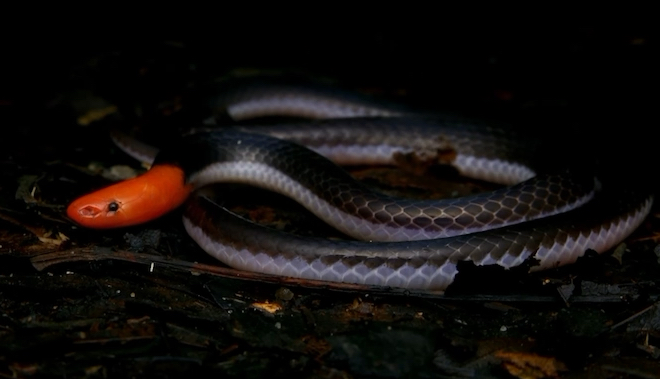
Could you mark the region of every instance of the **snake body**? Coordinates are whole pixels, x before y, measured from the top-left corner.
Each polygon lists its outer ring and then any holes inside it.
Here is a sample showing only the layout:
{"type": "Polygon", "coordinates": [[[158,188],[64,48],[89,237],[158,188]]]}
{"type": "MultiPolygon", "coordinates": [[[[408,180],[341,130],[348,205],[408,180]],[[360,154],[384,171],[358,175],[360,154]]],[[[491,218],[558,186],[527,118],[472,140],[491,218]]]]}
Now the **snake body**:
{"type": "MultiPolygon", "coordinates": [[[[275,114],[323,117],[350,116],[388,116],[323,121],[310,125],[291,124],[277,127],[232,128],[198,133],[183,138],[157,155],[154,167],[177,167],[183,171],[183,185],[192,190],[217,182],[239,182],[263,187],[293,198],[326,222],[348,235],[365,241],[339,241],[289,235],[259,226],[237,216],[204,194],[192,195],[185,205],[184,224],[189,235],[208,253],[231,267],[270,274],[318,280],[441,291],[454,281],[459,261],[470,261],[477,265],[495,265],[511,268],[528,262],[532,270],[546,269],[573,262],[589,249],[604,252],[621,241],[639,226],[650,210],[653,200],[651,196],[606,189],[594,196],[594,177],[563,169],[549,170],[544,164],[533,166],[536,147],[513,140],[501,129],[454,118],[400,117],[401,113],[332,99],[318,102],[318,92],[291,91],[282,96],[280,88],[267,87],[259,96],[243,97],[225,104],[223,109],[238,118],[275,114]],[[411,156],[418,161],[451,163],[462,174],[511,186],[489,193],[456,199],[432,200],[401,199],[381,194],[360,183],[322,155],[343,164],[368,163],[392,163],[411,156]]],[[[85,201],[72,203],[68,214],[85,226],[82,214],[100,218],[85,201]]],[[[112,214],[123,212],[121,201],[112,200],[120,209],[112,214]]]]}

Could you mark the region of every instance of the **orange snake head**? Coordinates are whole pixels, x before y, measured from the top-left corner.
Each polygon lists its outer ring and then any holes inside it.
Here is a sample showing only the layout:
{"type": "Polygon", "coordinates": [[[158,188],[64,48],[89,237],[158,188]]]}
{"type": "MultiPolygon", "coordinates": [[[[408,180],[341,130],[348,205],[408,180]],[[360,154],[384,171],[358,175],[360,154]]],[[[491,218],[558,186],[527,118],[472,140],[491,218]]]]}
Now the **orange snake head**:
{"type": "Polygon", "coordinates": [[[176,208],[184,202],[191,190],[190,186],[185,183],[185,175],[182,169],[176,166],[168,165],[156,165],[143,175],[115,184],[79,198],[72,202],[67,209],[67,215],[77,223],[84,227],[101,229],[122,227],[139,224],[155,219],[176,208]]]}

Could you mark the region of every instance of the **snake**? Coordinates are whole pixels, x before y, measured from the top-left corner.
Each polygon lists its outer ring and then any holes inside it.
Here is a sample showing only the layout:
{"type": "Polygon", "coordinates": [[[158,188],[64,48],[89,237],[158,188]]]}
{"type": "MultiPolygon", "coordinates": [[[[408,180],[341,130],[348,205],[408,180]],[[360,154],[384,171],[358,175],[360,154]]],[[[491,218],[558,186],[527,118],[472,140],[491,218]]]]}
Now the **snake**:
{"type": "Polygon", "coordinates": [[[590,249],[602,254],[621,242],[640,226],[652,208],[653,196],[614,185],[609,186],[585,171],[536,163],[539,146],[515,138],[505,128],[467,118],[411,113],[403,107],[382,106],[377,102],[331,90],[277,84],[248,86],[209,100],[208,107],[235,120],[266,116],[306,117],[320,120],[258,126],[235,126],[192,132],[160,150],[141,155],[137,148],[118,136],[114,141],[129,154],[153,162],[150,170],[140,176],[103,188],[74,200],[67,208],[67,216],[82,227],[102,229],[122,227],[149,222],[183,205],[183,223],[188,235],[205,251],[228,266],[241,270],[303,279],[442,292],[457,278],[461,261],[480,266],[496,265],[508,270],[523,265],[529,273],[572,263],[590,249]],[[353,178],[340,165],[367,164],[395,164],[412,159],[415,163],[450,164],[461,175],[504,185],[495,191],[460,198],[438,199],[408,199],[384,194],[353,178]],[[264,188],[292,198],[322,220],[353,239],[330,239],[289,234],[258,225],[232,212],[205,189],[212,183],[242,183],[264,188]]]}

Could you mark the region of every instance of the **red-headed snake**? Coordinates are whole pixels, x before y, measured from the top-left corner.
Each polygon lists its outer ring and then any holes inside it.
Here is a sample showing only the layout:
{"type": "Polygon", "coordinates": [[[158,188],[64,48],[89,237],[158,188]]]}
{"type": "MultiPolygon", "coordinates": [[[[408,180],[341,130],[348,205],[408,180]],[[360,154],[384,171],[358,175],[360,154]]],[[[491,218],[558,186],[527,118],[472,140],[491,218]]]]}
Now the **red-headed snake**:
{"type": "Polygon", "coordinates": [[[68,208],[68,216],[84,227],[107,228],[138,224],[159,216],[185,203],[184,224],[189,235],[208,253],[233,268],[299,278],[442,291],[454,280],[458,262],[468,260],[477,265],[498,265],[509,268],[531,261],[531,270],[545,269],[573,262],[589,249],[602,253],[620,242],[639,226],[651,209],[652,196],[604,189],[594,197],[594,177],[562,169],[538,171],[533,162],[538,147],[509,140],[506,131],[457,118],[406,116],[404,111],[298,88],[262,87],[211,104],[237,119],[266,115],[309,116],[320,118],[376,116],[388,117],[329,120],[308,125],[290,124],[278,127],[228,128],[191,134],[160,152],[151,170],[139,177],[122,182],[75,200],[68,208]],[[421,161],[446,160],[464,175],[512,186],[494,192],[456,199],[432,200],[400,199],[373,191],[319,154],[325,155],[341,164],[369,163],[390,164],[410,156],[421,161]],[[339,241],[289,235],[262,227],[237,216],[204,195],[188,195],[197,189],[214,182],[248,183],[287,195],[342,232],[363,241],[339,241]]]}

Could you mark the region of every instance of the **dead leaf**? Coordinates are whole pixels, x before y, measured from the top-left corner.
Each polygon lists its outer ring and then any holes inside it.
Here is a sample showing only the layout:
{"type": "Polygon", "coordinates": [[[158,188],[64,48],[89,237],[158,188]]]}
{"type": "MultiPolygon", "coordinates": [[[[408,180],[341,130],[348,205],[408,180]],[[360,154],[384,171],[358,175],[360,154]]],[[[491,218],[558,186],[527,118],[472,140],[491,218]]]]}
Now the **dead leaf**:
{"type": "Polygon", "coordinates": [[[566,371],[567,369],[563,363],[551,357],[544,357],[533,353],[515,352],[499,351],[495,353],[496,357],[502,360],[502,364],[507,371],[512,375],[521,379],[530,379],[551,378],[558,377],[560,371],[566,371]]]}

